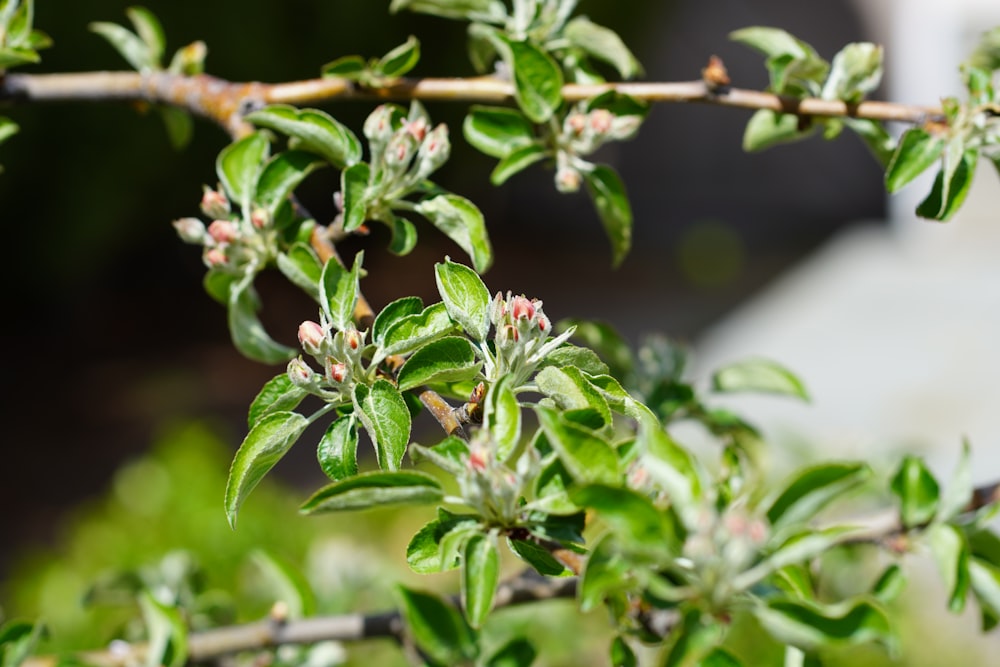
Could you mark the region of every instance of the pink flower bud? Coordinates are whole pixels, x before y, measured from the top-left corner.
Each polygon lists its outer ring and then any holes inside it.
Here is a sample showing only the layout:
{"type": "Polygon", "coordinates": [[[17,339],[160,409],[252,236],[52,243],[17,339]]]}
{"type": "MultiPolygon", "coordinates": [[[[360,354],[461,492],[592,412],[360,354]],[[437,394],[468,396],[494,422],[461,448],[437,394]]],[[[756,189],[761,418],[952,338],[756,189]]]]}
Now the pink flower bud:
{"type": "Polygon", "coordinates": [[[318,323],[311,321],[305,321],[300,324],[298,331],[298,338],[304,350],[310,354],[318,354],[322,348],[323,344],[326,339],[326,334],[323,329],[318,323]]]}
{"type": "Polygon", "coordinates": [[[519,334],[517,328],[513,325],[505,325],[501,330],[499,337],[500,344],[512,344],[518,342],[519,338],[519,334]]]}
{"type": "Polygon", "coordinates": [[[534,303],[523,296],[516,296],[509,302],[511,315],[515,320],[524,318],[529,320],[533,318],[535,314],[535,308],[534,303]]]}
{"type": "Polygon", "coordinates": [[[355,330],[352,329],[345,332],[345,341],[349,348],[354,351],[358,350],[361,344],[361,335],[355,330]]]}
{"type": "Polygon", "coordinates": [[[551,324],[548,318],[544,315],[539,315],[538,320],[538,327],[540,331],[545,332],[549,331],[551,328],[551,324]]]}
{"type": "Polygon", "coordinates": [[[287,367],[287,374],[292,383],[298,386],[305,386],[311,384],[314,374],[313,370],[299,357],[290,361],[287,367]]]}
{"type": "Polygon", "coordinates": [[[203,244],[205,239],[206,232],[204,224],[196,218],[189,217],[176,220],[172,223],[180,238],[186,243],[203,244]]]}
{"type": "Polygon", "coordinates": [[[582,114],[574,112],[569,115],[566,119],[566,126],[573,134],[578,135],[582,133],[585,129],[586,117],[582,114]]]}
{"type": "Polygon", "coordinates": [[[347,368],[346,364],[338,362],[328,363],[333,361],[332,359],[328,359],[327,377],[334,383],[338,384],[343,383],[347,375],[347,368]]]}
{"type": "Polygon", "coordinates": [[[257,229],[262,229],[267,226],[270,221],[270,217],[267,211],[261,208],[254,208],[251,214],[251,224],[257,229]]]}
{"type": "Polygon", "coordinates": [[[611,112],[606,109],[596,109],[589,114],[590,125],[595,132],[599,134],[604,134],[611,130],[614,116],[611,112]]]}
{"type": "Polygon", "coordinates": [[[230,203],[227,197],[223,193],[205,186],[200,206],[201,211],[208,217],[215,219],[227,217],[231,210],[230,203]]]}
{"type": "Polygon", "coordinates": [[[218,248],[211,248],[206,250],[203,257],[206,264],[211,267],[216,267],[224,265],[229,261],[224,251],[218,248]]]}
{"type": "Polygon", "coordinates": [[[368,117],[365,122],[363,129],[366,138],[379,144],[383,145],[393,133],[395,129],[393,126],[394,106],[383,104],[376,108],[368,117]]]}
{"type": "Polygon", "coordinates": [[[563,193],[569,193],[578,191],[580,187],[582,178],[578,170],[568,166],[562,166],[557,169],[555,177],[555,183],[557,190],[563,193]]]}
{"type": "Polygon", "coordinates": [[[219,219],[212,222],[208,227],[208,233],[218,244],[224,244],[233,242],[237,236],[237,230],[235,225],[229,220],[219,219]]]}
{"type": "Polygon", "coordinates": [[[482,446],[472,445],[467,463],[469,469],[478,472],[483,472],[486,470],[488,462],[488,451],[482,446]]]}
{"type": "Polygon", "coordinates": [[[386,159],[389,164],[395,166],[403,166],[408,165],[416,150],[417,143],[413,136],[408,132],[404,130],[394,134],[390,140],[386,149],[386,159]]]}
{"type": "Polygon", "coordinates": [[[427,133],[428,127],[426,120],[423,118],[418,118],[413,121],[404,121],[404,129],[412,135],[418,142],[422,141],[427,133]]]}

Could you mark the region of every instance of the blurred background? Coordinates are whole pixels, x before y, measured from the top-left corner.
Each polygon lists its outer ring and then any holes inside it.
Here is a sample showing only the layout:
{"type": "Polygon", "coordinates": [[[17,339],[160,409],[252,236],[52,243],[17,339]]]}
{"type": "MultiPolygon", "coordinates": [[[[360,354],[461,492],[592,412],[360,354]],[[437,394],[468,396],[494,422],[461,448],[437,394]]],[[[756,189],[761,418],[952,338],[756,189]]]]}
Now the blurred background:
{"type": "MultiPolygon", "coordinates": [[[[432,117],[452,127],[453,158],[436,180],[483,208],[497,255],[486,285],[544,299],[549,317],[595,318],[611,322],[633,342],[653,331],[696,344],[695,374],[734,358],[765,354],[802,374],[816,399],[811,407],[749,403],[767,430],[824,454],[866,453],[873,439],[896,449],[939,439],[922,420],[932,411],[950,449],[940,460],[951,464],[964,428],[989,445],[1000,433],[991,406],[997,403],[995,341],[1000,334],[995,237],[988,228],[992,198],[957,222],[964,232],[908,219],[914,199],[887,206],[878,165],[852,135],[828,144],[817,138],[750,156],[739,149],[747,112],[710,107],[663,104],[653,109],[637,141],[611,146],[598,157],[620,169],[635,211],[634,249],[620,269],[611,269],[609,247],[586,195],[560,196],[551,185],[551,174],[536,166],[497,189],[487,185],[493,160],[477,154],[460,139],[461,105],[427,105],[432,117]],[[896,395],[898,385],[927,387],[952,402],[930,411],[919,401],[886,411],[878,401],[896,395]],[[934,328],[939,323],[957,327],[965,339],[934,328]],[[937,302],[951,305],[945,317],[931,310],[937,302]]],[[[245,409],[262,384],[278,371],[241,359],[229,345],[224,312],[200,289],[203,270],[197,249],[178,242],[169,221],[196,213],[202,184],[214,182],[214,158],[227,139],[218,128],[199,121],[190,147],[172,151],[158,117],[126,105],[77,105],[5,109],[23,131],[0,150],[7,254],[2,266],[9,316],[2,335],[8,354],[3,417],[7,427],[0,477],[0,582],[25,558],[27,545],[49,550],[66,545],[67,517],[106,493],[120,465],[141,456],[176,425],[200,420],[232,453],[245,433],[245,409]]],[[[990,4],[968,0],[943,13],[930,2],[896,0],[806,3],[789,0],[580,0],[580,11],[621,33],[652,81],[695,80],[711,54],[721,55],[738,87],[763,88],[768,83],[761,56],[726,40],[729,31],[751,25],[778,25],[810,43],[828,60],[847,42],[868,40],[887,44],[889,82],[879,92],[899,101],[932,104],[957,86],[956,64],[967,54],[976,33],[1000,21],[990,4]]],[[[347,54],[380,55],[413,33],[422,39],[423,57],[413,76],[470,74],[461,24],[431,17],[387,14],[388,2],[235,0],[146,2],[163,22],[171,50],[199,38],[208,44],[207,72],[231,80],[284,81],[316,77],[322,64],[347,54]]],[[[114,51],[86,27],[93,20],[124,22],[125,1],[37,1],[36,25],[55,39],[37,73],[125,68],[114,51]]],[[[344,247],[347,253],[363,247],[370,276],[361,285],[375,308],[407,293],[435,299],[432,263],[462,252],[425,224],[416,250],[404,259],[389,255],[381,229],[344,247]]],[[[261,286],[268,329],[292,343],[298,322],[316,315],[308,300],[275,278],[261,286]]],[[[323,482],[312,450],[301,446],[275,469],[300,499],[323,482]]],[[[320,220],[332,218],[337,174],[325,170],[306,180],[301,198],[320,220]]],[[[372,106],[367,103],[343,103],[326,108],[356,131],[372,106]]],[[[224,527],[219,485],[218,526],[224,527]]]]}

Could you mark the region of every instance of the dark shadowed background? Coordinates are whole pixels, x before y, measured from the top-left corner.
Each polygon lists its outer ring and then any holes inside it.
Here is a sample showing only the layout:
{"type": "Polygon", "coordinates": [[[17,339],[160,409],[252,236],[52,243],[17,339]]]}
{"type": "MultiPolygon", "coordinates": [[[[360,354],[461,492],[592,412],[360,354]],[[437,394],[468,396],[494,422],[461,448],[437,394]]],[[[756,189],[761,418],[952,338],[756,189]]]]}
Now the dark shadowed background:
{"type": "MultiPolygon", "coordinates": [[[[80,105],[5,109],[23,131],[0,149],[0,198],[3,208],[5,312],[4,453],[0,460],[0,580],[17,544],[52,540],[54,524],[67,507],[101,490],[117,464],[141,452],[163,424],[190,417],[213,419],[236,447],[244,434],[246,406],[264,382],[278,371],[243,359],[229,345],[224,312],[202,292],[200,253],[177,240],[169,221],[197,213],[202,183],[214,183],[214,158],[227,139],[218,128],[198,121],[192,145],[178,153],[171,149],[158,117],[124,105],[80,105]]],[[[601,157],[620,168],[635,209],[634,249],[620,269],[611,269],[609,247],[586,195],[560,196],[551,187],[551,173],[536,166],[497,190],[487,185],[492,160],[476,154],[460,139],[461,105],[427,105],[433,118],[452,127],[453,159],[435,179],[483,207],[496,251],[495,267],[484,277],[490,288],[541,297],[552,319],[570,316],[610,320],[632,339],[649,330],[689,339],[843,225],[884,215],[879,168],[856,139],[847,136],[829,145],[817,139],[755,155],[739,150],[746,112],[699,106],[662,106],[653,110],[637,141],[612,147],[601,157]]],[[[414,75],[472,74],[464,52],[464,25],[430,17],[387,14],[388,1],[332,0],[150,0],[145,4],[163,20],[171,50],[198,38],[208,42],[207,72],[233,80],[283,81],[315,77],[324,63],[346,54],[380,55],[413,33],[422,39],[424,57],[414,75]]],[[[621,32],[645,67],[647,80],[695,80],[711,53],[722,57],[739,87],[766,86],[762,57],[726,40],[730,30],[749,25],[778,25],[809,41],[828,59],[845,43],[866,38],[844,2],[804,3],[787,0],[581,0],[582,13],[621,32]]],[[[86,29],[91,20],[123,22],[126,3],[109,0],[37,0],[36,25],[55,39],[40,65],[23,71],[50,72],[124,68],[114,50],[86,29]]],[[[345,247],[347,255],[363,246],[370,275],[361,285],[375,307],[412,292],[435,301],[432,264],[448,254],[463,262],[462,252],[425,224],[413,255],[400,259],[388,254],[382,229],[345,247]]],[[[307,299],[273,276],[261,284],[268,329],[290,344],[300,321],[317,315],[307,299]]],[[[303,202],[323,221],[332,217],[337,174],[329,170],[311,176],[302,189],[303,202]]],[[[303,496],[319,483],[313,453],[304,446],[276,471],[304,485],[303,496]]],[[[326,108],[357,131],[372,104],[343,102],[326,108]]],[[[219,522],[224,521],[219,488],[219,522]]]]}

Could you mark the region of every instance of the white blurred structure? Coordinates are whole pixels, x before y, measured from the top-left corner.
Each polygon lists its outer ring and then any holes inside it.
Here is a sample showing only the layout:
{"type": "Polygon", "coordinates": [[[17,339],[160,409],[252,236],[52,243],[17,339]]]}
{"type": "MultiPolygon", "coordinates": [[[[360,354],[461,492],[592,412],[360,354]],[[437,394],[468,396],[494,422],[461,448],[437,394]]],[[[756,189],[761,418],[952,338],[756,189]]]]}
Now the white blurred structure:
{"type": "MultiPolygon", "coordinates": [[[[969,198],[960,213],[946,225],[916,219],[912,211],[930,188],[930,179],[914,183],[891,200],[889,226],[867,226],[846,231],[698,341],[695,373],[701,378],[720,364],[753,356],[769,357],[790,367],[804,379],[814,399],[809,406],[772,398],[740,398],[733,401],[779,442],[793,436],[804,441],[825,457],[852,456],[878,458],[905,450],[926,455],[932,467],[944,474],[953,468],[963,436],[972,442],[976,482],[1000,478],[1000,181],[991,163],[981,161],[969,198]]],[[[989,0],[853,0],[870,33],[864,38],[886,45],[886,96],[894,101],[928,104],[961,90],[957,64],[967,57],[980,33],[1000,22],[1000,2],[989,0]]]]}

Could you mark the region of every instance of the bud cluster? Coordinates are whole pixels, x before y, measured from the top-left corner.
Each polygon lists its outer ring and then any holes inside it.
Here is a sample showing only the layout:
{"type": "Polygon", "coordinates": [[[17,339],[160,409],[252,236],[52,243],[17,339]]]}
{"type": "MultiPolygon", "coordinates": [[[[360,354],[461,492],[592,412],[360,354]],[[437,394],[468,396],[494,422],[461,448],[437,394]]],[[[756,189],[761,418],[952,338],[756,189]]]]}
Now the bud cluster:
{"type": "Polygon", "coordinates": [[[730,506],[720,513],[713,508],[705,508],[698,516],[694,530],[688,535],[683,547],[683,556],[691,562],[693,570],[701,584],[708,588],[714,588],[711,592],[715,597],[724,596],[726,592],[717,588],[733,580],[735,576],[754,564],[770,535],[770,530],[766,521],[741,506],[730,506]]]}
{"type": "Polygon", "coordinates": [[[387,198],[400,197],[406,194],[446,162],[450,154],[450,142],[447,125],[439,124],[431,130],[429,118],[419,103],[414,103],[409,116],[405,119],[401,109],[394,105],[384,104],[375,109],[365,122],[364,131],[371,150],[373,176],[387,198]]]}
{"type": "Polygon", "coordinates": [[[335,398],[345,393],[353,383],[355,377],[364,372],[362,353],[364,346],[365,333],[352,328],[340,331],[333,332],[330,323],[324,322],[305,321],[300,324],[298,331],[298,338],[303,351],[314,359],[323,369],[322,374],[315,372],[301,356],[288,363],[287,372],[292,383],[316,395],[327,398],[335,398]]]}
{"type": "Polygon", "coordinates": [[[223,192],[205,186],[200,205],[201,212],[212,221],[206,226],[199,218],[189,217],[176,220],[173,224],[180,238],[185,242],[203,246],[203,261],[208,268],[236,269],[266,253],[267,244],[260,234],[269,228],[271,223],[267,211],[255,207],[245,219],[233,213],[230,201],[223,192]]]}
{"type": "Polygon", "coordinates": [[[525,494],[524,489],[529,486],[527,472],[531,462],[528,456],[523,456],[518,459],[518,471],[513,471],[497,458],[494,444],[488,432],[484,429],[477,429],[469,445],[469,452],[465,465],[465,474],[458,477],[461,497],[486,519],[492,523],[504,526],[511,526],[516,524],[522,508],[521,500],[525,494]]]}
{"type": "Polygon", "coordinates": [[[571,331],[554,339],[550,338],[553,326],[542,310],[542,301],[522,296],[513,296],[508,292],[505,299],[498,291],[490,306],[490,319],[494,328],[495,362],[487,371],[490,379],[497,379],[508,373],[515,375],[515,387],[527,379],[546,355],[567,339],[571,331]]]}
{"type": "Polygon", "coordinates": [[[598,108],[587,111],[583,104],[579,104],[567,114],[563,124],[562,134],[563,144],[572,152],[578,155],[586,155],[592,153],[605,143],[611,141],[619,141],[632,138],[640,127],[642,119],[641,115],[617,115],[607,109],[598,108]]]}

